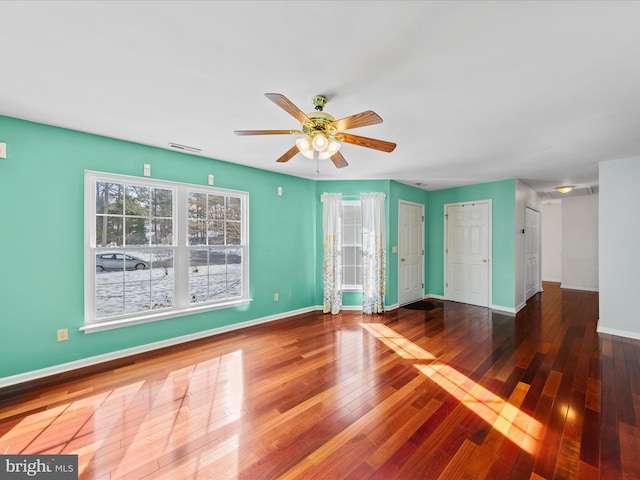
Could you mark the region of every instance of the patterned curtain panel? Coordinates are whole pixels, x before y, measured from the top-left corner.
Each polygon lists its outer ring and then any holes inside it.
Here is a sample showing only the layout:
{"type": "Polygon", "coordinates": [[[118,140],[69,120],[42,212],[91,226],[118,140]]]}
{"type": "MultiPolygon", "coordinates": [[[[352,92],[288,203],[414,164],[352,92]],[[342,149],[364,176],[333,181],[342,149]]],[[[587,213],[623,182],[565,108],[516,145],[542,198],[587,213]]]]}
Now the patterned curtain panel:
{"type": "Polygon", "coordinates": [[[342,195],[339,193],[323,193],[321,197],[323,205],[323,237],[324,253],[323,268],[324,290],[323,313],[329,313],[336,314],[340,312],[342,305],[342,195]]]}
{"type": "Polygon", "coordinates": [[[367,314],[378,313],[384,313],[384,298],[386,285],[385,280],[385,211],[384,207],[385,193],[379,193],[361,194],[363,237],[363,312],[367,314]]]}

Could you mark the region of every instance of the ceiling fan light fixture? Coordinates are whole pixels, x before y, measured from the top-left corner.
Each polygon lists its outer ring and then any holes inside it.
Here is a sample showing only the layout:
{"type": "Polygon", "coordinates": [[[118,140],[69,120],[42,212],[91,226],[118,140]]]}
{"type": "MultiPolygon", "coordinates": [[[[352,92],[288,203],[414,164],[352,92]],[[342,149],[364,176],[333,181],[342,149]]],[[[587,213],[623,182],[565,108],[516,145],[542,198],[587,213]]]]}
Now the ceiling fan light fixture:
{"type": "Polygon", "coordinates": [[[341,144],[329,137],[327,142],[328,144],[327,148],[323,151],[319,153],[319,159],[327,159],[331,157],[340,150],[341,144]]]}
{"type": "Polygon", "coordinates": [[[329,137],[329,143],[327,148],[327,152],[331,155],[332,155],[340,150],[341,146],[341,144],[333,139],[329,137]]]}
{"type": "Polygon", "coordinates": [[[329,144],[329,139],[323,135],[322,134],[318,134],[313,137],[312,143],[313,149],[319,152],[323,152],[324,151],[328,148],[329,144]]]}
{"type": "Polygon", "coordinates": [[[341,149],[341,144],[333,139],[333,138],[322,135],[316,135],[314,136],[306,136],[296,140],[296,145],[300,153],[305,157],[309,159],[314,159],[314,153],[318,151],[318,159],[323,160],[329,158],[341,149]]]}
{"type": "Polygon", "coordinates": [[[312,159],[314,158],[313,153],[314,155],[314,150],[312,146],[313,139],[309,136],[305,136],[296,140],[296,145],[301,154],[307,158],[312,159]]]}
{"type": "Polygon", "coordinates": [[[567,194],[570,192],[574,189],[574,186],[572,185],[566,185],[564,186],[560,186],[556,187],[556,189],[559,193],[563,194],[567,194]]]}
{"type": "Polygon", "coordinates": [[[310,137],[306,136],[305,137],[297,139],[296,141],[296,145],[302,150],[308,150],[312,148],[311,146],[310,137]]]}
{"type": "Polygon", "coordinates": [[[331,158],[334,154],[340,150],[341,144],[331,139],[330,138],[329,147],[324,151],[319,153],[319,159],[323,160],[326,159],[331,158]]]}

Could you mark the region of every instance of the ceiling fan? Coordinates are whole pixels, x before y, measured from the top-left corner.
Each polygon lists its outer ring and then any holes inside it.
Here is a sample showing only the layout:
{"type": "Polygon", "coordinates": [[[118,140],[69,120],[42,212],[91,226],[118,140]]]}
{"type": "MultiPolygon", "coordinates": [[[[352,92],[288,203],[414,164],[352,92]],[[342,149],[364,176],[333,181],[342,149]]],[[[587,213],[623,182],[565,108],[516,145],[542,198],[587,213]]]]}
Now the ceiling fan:
{"type": "Polygon", "coordinates": [[[321,95],[313,96],[312,101],[315,108],[314,112],[305,114],[288,99],[284,95],[276,93],[266,93],[265,96],[299,121],[302,126],[297,130],[234,130],[235,135],[269,135],[274,134],[305,135],[296,141],[294,146],[277,159],[277,162],[287,162],[299,152],[309,159],[323,159],[330,158],[337,168],[342,168],[348,165],[344,157],[340,152],[341,142],[349,143],[386,152],[391,152],[397,147],[395,143],[355,135],[343,132],[347,130],[382,123],[382,119],[374,111],[369,110],[337,120],[331,115],[323,111],[327,98],[321,95]]]}

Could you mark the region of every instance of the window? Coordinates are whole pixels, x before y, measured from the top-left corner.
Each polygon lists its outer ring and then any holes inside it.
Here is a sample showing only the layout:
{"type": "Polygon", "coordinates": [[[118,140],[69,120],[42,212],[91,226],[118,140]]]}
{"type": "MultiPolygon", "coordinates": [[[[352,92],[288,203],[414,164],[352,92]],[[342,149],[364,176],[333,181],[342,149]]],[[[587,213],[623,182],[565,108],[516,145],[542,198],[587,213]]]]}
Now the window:
{"type": "Polygon", "coordinates": [[[344,201],[342,204],[342,237],[343,241],[342,250],[343,270],[342,274],[343,282],[343,290],[361,290],[362,286],[362,214],[360,201],[344,201]]]}
{"type": "Polygon", "coordinates": [[[85,239],[85,331],[92,331],[165,318],[248,302],[247,227],[248,193],[133,177],[87,172],[85,179],[85,239]]]}
{"type": "Polygon", "coordinates": [[[190,303],[199,303],[240,297],[242,292],[242,260],[243,256],[242,243],[242,203],[241,198],[203,191],[190,191],[188,202],[189,287],[190,303]]]}

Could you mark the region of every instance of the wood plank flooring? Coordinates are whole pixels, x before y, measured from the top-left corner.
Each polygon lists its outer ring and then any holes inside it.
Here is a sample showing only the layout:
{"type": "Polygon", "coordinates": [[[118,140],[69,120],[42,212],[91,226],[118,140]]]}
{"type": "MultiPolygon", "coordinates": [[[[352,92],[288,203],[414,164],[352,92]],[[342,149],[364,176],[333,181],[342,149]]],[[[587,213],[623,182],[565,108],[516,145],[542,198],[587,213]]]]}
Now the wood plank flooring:
{"type": "Polygon", "coordinates": [[[596,333],[598,293],[561,290],[558,284],[544,283],[544,292],[535,296],[516,317],[458,303],[434,301],[438,308],[426,312],[402,308],[380,315],[310,313],[137,357],[101,372],[80,375],[62,382],[21,392],[0,391],[0,451],[5,454],[52,453],[78,453],[81,479],[408,479],[640,479],[640,341],[596,333]]]}

